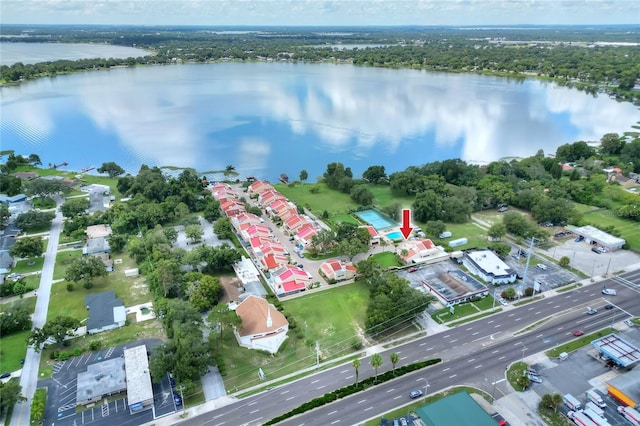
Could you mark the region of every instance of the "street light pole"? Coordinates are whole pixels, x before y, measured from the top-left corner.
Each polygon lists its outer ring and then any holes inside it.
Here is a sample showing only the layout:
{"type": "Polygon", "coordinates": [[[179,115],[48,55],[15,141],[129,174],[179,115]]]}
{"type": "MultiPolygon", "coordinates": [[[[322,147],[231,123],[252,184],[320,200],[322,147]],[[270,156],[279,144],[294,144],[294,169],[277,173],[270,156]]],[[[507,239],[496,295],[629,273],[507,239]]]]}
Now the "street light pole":
{"type": "Polygon", "coordinates": [[[520,289],[518,296],[518,300],[520,300],[524,290],[525,280],[526,282],[531,256],[532,256],[534,241],[535,243],[535,238],[531,237],[531,241],[527,255],[527,258],[523,275],[521,282],[520,289]]]}
{"type": "Polygon", "coordinates": [[[426,399],[428,391],[429,384],[428,383],[427,379],[421,377],[419,380],[424,380],[425,384],[425,389],[423,403],[426,403],[426,399]]]}

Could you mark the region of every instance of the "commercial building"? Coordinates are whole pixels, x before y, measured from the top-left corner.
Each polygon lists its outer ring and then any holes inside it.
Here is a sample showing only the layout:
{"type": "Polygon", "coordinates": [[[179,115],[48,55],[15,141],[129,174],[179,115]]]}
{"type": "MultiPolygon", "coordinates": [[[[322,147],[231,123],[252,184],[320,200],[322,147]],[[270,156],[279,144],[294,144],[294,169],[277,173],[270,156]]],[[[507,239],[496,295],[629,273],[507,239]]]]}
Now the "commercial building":
{"type": "Polygon", "coordinates": [[[76,405],[87,405],[99,401],[103,398],[125,391],[127,387],[125,379],[125,360],[121,357],[116,358],[89,365],[87,367],[87,371],[79,373],[77,376],[76,405]]]}
{"type": "Polygon", "coordinates": [[[489,250],[478,250],[480,251],[467,252],[462,259],[463,265],[469,269],[473,274],[477,275],[487,283],[502,284],[513,283],[516,279],[516,272],[505,263],[493,252],[489,250]]]}
{"type": "Polygon", "coordinates": [[[640,348],[616,334],[612,333],[595,340],[591,342],[591,345],[597,349],[602,356],[612,360],[618,365],[623,368],[628,368],[640,361],[640,348]]]}
{"type": "Polygon", "coordinates": [[[567,226],[568,229],[575,234],[584,238],[584,241],[590,244],[605,248],[608,251],[615,251],[620,249],[625,245],[626,241],[622,238],[617,237],[607,233],[592,226],[589,225],[581,227],[577,227],[567,226]]]}
{"type": "Polygon", "coordinates": [[[633,408],[637,408],[640,401],[640,369],[633,369],[618,376],[612,379],[608,383],[608,393],[623,404],[633,408]]]}
{"type": "Polygon", "coordinates": [[[131,414],[153,407],[153,390],[149,370],[147,351],[145,344],[131,348],[124,349],[124,361],[126,377],[127,400],[131,414]]]}
{"type": "Polygon", "coordinates": [[[472,277],[459,270],[450,270],[421,281],[433,296],[434,295],[444,306],[451,306],[456,304],[465,302],[477,297],[483,297],[489,295],[489,289],[484,285],[472,277]]]}

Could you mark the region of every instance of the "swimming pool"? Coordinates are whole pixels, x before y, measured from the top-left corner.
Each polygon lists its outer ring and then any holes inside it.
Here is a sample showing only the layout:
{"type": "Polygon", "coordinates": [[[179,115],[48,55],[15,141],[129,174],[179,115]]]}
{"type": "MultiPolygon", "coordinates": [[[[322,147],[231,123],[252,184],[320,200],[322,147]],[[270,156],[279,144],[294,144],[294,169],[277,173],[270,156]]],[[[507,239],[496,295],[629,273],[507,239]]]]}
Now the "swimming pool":
{"type": "Polygon", "coordinates": [[[404,238],[401,232],[397,231],[393,232],[391,232],[386,234],[386,237],[392,240],[397,240],[402,239],[404,238]]]}
{"type": "Polygon", "coordinates": [[[370,209],[357,212],[354,213],[365,222],[373,226],[376,230],[380,230],[398,226],[398,224],[374,209],[370,209]]]}

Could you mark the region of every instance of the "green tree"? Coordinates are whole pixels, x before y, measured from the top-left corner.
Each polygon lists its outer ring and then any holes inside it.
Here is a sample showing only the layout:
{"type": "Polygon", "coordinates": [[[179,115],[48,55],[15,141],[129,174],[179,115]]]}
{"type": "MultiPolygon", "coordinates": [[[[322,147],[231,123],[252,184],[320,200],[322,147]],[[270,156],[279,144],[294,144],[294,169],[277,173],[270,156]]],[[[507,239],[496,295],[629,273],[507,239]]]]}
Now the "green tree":
{"type": "Polygon", "coordinates": [[[511,249],[510,245],[504,242],[494,242],[490,244],[489,248],[496,253],[499,257],[504,258],[508,255],[511,249]]]}
{"type": "Polygon", "coordinates": [[[469,221],[472,210],[472,205],[464,200],[456,196],[444,198],[442,204],[442,219],[447,222],[458,223],[464,223],[469,221]]]}
{"type": "Polygon", "coordinates": [[[26,212],[25,212],[18,215],[15,222],[17,226],[27,231],[40,229],[41,228],[49,228],[55,216],[55,213],[48,211],[41,211],[31,210],[26,212]]]}
{"type": "Polygon", "coordinates": [[[10,215],[9,210],[7,205],[2,203],[1,205],[0,203],[0,230],[4,230],[10,217],[10,215]]]}
{"type": "Polygon", "coordinates": [[[6,414],[8,410],[12,407],[18,402],[27,400],[21,394],[22,389],[20,385],[19,380],[10,380],[5,383],[0,383],[0,415],[6,414]]]}
{"type": "Polygon", "coordinates": [[[308,178],[308,174],[306,170],[305,171],[304,169],[300,171],[300,173],[299,177],[300,181],[304,183],[308,178]]]}
{"type": "Polygon", "coordinates": [[[174,244],[177,240],[178,238],[178,234],[177,230],[173,227],[169,226],[163,228],[163,232],[168,241],[172,244],[174,244]]]}
{"type": "Polygon", "coordinates": [[[566,256],[564,256],[559,259],[559,266],[566,268],[570,265],[570,258],[566,256]]]}
{"type": "MultiPolygon", "coordinates": [[[[2,315],[0,315],[0,328],[3,336],[30,329],[32,324],[31,317],[32,312],[30,310],[25,300],[19,300],[12,303],[5,305],[4,311],[2,315]]],[[[17,285],[18,281],[14,286],[17,285]]]]}
{"type": "Polygon", "coordinates": [[[382,356],[378,353],[374,354],[370,357],[370,364],[375,371],[375,381],[377,381],[378,372],[378,368],[382,365],[383,361],[383,360],[382,356]]]}
{"type": "Polygon", "coordinates": [[[55,180],[50,180],[41,178],[37,178],[29,182],[26,186],[26,191],[27,195],[31,195],[41,197],[39,198],[44,199],[60,193],[66,194],[71,190],[66,184],[61,181],[55,180]]]}
{"type": "Polygon", "coordinates": [[[185,232],[186,236],[190,239],[192,243],[196,243],[200,241],[204,233],[200,226],[198,225],[191,225],[187,227],[186,226],[185,232]]]}
{"type": "Polygon", "coordinates": [[[44,242],[41,237],[35,236],[33,237],[26,237],[18,239],[8,252],[12,255],[10,256],[21,258],[31,258],[41,256],[44,250],[44,242]]]}
{"type": "Polygon", "coordinates": [[[61,346],[66,338],[73,336],[75,331],[80,325],[80,321],[74,318],[67,316],[58,316],[53,319],[46,322],[42,329],[36,328],[33,329],[28,339],[28,344],[33,346],[36,351],[38,351],[48,338],[52,338],[61,346]]]}
{"type": "Polygon", "coordinates": [[[497,240],[501,239],[505,236],[507,232],[506,225],[501,221],[497,221],[492,224],[488,231],[488,235],[493,239],[497,240]]]}
{"type": "Polygon", "coordinates": [[[352,361],[352,366],[354,367],[355,371],[355,381],[356,385],[358,383],[358,379],[359,369],[361,365],[361,363],[359,359],[357,358],[353,360],[352,361]]]}
{"type": "Polygon", "coordinates": [[[84,256],[75,259],[71,262],[66,271],[64,277],[66,281],[78,283],[82,282],[83,286],[87,289],[93,287],[93,280],[98,277],[103,276],[107,274],[104,264],[100,258],[95,256],[84,256]]]}
{"type": "Polygon", "coordinates": [[[443,214],[443,198],[432,190],[427,190],[417,194],[412,206],[412,210],[414,219],[421,222],[436,221],[441,219],[443,214]]]}
{"type": "Polygon", "coordinates": [[[365,206],[373,204],[374,196],[372,192],[364,185],[355,185],[351,188],[350,195],[351,199],[355,202],[361,205],[365,205],[365,206]]]}
{"type": "Polygon", "coordinates": [[[378,183],[382,180],[386,180],[387,176],[385,171],[385,167],[382,165],[375,165],[367,168],[362,175],[363,179],[374,184],[378,183]]]}
{"type": "Polygon", "coordinates": [[[510,287],[501,292],[501,297],[502,297],[508,300],[512,300],[516,298],[516,294],[515,290],[511,287],[510,287]]]}
{"type": "Polygon", "coordinates": [[[213,226],[213,229],[218,238],[223,239],[231,239],[233,235],[233,227],[228,217],[222,217],[216,221],[213,226]]]}
{"type": "Polygon", "coordinates": [[[187,291],[190,301],[195,308],[203,312],[209,309],[218,303],[219,298],[223,295],[224,289],[217,278],[207,275],[201,275],[199,279],[191,282],[187,291]]]}
{"type": "Polygon", "coordinates": [[[220,351],[221,347],[224,338],[224,331],[233,329],[234,328],[239,329],[242,325],[242,321],[241,317],[237,315],[235,311],[229,309],[227,304],[220,305],[212,310],[208,316],[207,321],[211,328],[220,330],[218,336],[213,333],[209,335],[210,342],[220,351]],[[215,335],[215,344],[212,340],[215,335]]]}
{"type": "Polygon", "coordinates": [[[22,181],[17,177],[6,174],[0,174],[0,190],[7,195],[12,196],[20,194],[22,187],[22,181]]]}
{"type": "Polygon", "coordinates": [[[350,239],[341,241],[337,246],[336,250],[339,255],[343,255],[349,257],[350,262],[357,254],[366,252],[370,247],[359,240],[355,238],[350,239]]]}
{"type": "Polygon", "coordinates": [[[82,213],[85,213],[90,206],[90,200],[86,197],[79,198],[71,198],[67,199],[61,207],[61,211],[64,217],[72,219],[82,213]]]}
{"type": "Polygon", "coordinates": [[[120,166],[114,162],[105,162],[96,170],[100,173],[107,173],[109,177],[114,178],[125,173],[125,170],[120,166]]]}
{"type": "Polygon", "coordinates": [[[399,361],[399,354],[396,352],[394,352],[390,354],[390,360],[392,364],[392,370],[394,373],[395,376],[395,368],[397,364],[399,361]]]}

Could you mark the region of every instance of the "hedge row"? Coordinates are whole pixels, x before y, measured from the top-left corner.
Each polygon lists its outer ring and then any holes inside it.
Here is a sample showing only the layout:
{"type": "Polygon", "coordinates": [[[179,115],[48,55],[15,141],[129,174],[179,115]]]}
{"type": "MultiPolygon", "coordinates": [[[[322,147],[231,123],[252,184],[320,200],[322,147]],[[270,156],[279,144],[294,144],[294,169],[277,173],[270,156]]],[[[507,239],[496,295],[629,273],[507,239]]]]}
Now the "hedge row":
{"type": "Polygon", "coordinates": [[[382,374],[377,377],[370,377],[360,382],[343,387],[307,402],[288,412],[270,420],[264,425],[274,425],[286,419],[313,409],[330,403],[334,401],[365,390],[370,387],[383,383],[398,377],[426,367],[441,362],[440,358],[418,362],[397,368],[395,371],[389,371],[382,374]]]}

